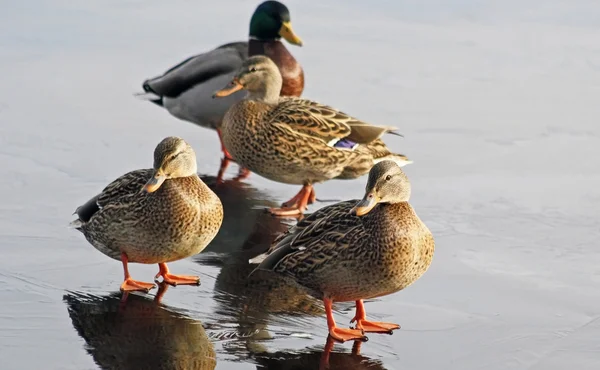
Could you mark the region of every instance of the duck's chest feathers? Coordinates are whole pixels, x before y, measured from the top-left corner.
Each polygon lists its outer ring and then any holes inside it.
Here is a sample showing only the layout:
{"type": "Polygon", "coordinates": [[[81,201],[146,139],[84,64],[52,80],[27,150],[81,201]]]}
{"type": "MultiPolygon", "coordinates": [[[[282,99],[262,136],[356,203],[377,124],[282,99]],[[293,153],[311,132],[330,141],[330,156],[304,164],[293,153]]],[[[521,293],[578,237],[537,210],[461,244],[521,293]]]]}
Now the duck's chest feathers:
{"type": "MultiPolygon", "coordinates": [[[[251,146],[259,146],[262,141],[258,138],[269,137],[268,131],[269,127],[268,123],[264,123],[265,117],[273,108],[266,103],[245,99],[234,104],[225,115],[223,122],[222,134],[224,143],[229,152],[235,157],[234,153],[239,151],[240,147],[251,146]]],[[[259,153],[261,148],[258,147],[253,150],[259,153]]]]}
{"type": "Polygon", "coordinates": [[[304,88],[304,73],[302,68],[293,56],[287,49],[283,43],[277,40],[267,41],[251,39],[249,42],[249,48],[248,52],[249,56],[260,55],[265,55],[271,58],[279,68],[283,79],[283,83],[281,91],[281,96],[300,96],[304,88]]]}
{"type": "Polygon", "coordinates": [[[371,259],[375,265],[380,267],[380,271],[384,274],[382,278],[386,280],[391,290],[404,288],[419,278],[428,268],[432,261],[434,244],[431,233],[418,217],[412,208],[408,203],[400,203],[396,204],[379,204],[369,219],[365,219],[365,226],[369,231],[370,238],[375,247],[365,252],[372,255],[371,259]]]}

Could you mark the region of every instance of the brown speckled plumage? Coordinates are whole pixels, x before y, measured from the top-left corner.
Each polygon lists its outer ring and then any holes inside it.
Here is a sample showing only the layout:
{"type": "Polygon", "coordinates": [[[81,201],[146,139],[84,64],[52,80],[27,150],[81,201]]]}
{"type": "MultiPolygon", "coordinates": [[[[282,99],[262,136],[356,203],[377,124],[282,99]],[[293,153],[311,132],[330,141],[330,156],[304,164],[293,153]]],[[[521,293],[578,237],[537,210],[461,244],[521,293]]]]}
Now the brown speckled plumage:
{"type": "Polygon", "coordinates": [[[349,213],[359,200],[351,200],[324,207],[301,221],[277,242],[272,261],[267,258],[260,267],[291,276],[309,289],[320,299],[325,295],[336,301],[351,301],[377,297],[393,293],[406,287],[419,278],[429,268],[433,255],[433,239],[430,232],[407,202],[392,204],[380,204],[367,215],[360,217],[349,213]]]}
{"type": "Polygon", "coordinates": [[[275,181],[291,184],[310,184],[335,178],[343,173],[345,168],[352,168],[355,177],[365,174],[374,163],[374,152],[378,152],[378,158],[392,159],[404,163],[410,163],[405,156],[392,154],[378,137],[393,128],[373,126],[352,117],[331,107],[305,99],[289,97],[280,97],[275,93],[281,85],[281,77],[276,67],[270,59],[263,56],[251,57],[245,64],[236,78],[248,84],[243,86],[251,92],[247,98],[233,105],[225,116],[222,128],[223,142],[230,153],[239,164],[263,176],[275,181]],[[336,147],[331,143],[345,138],[365,145],[365,149],[351,150],[336,147]],[[247,72],[252,69],[256,69],[263,74],[247,72]],[[378,149],[370,149],[369,144],[373,142],[378,149]],[[256,78],[264,81],[255,82],[256,78]],[[385,150],[387,155],[381,155],[385,150]]]}
{"type": "Polygon", "coordinates": [[[314,296],[331,301],[356,301],[382,296],[396,292],[410,285],[426,272],[432,261],[434,250],[434,239],[426,225],[422,222],[408,202],[410,195],[410,183],[403,171],[392,161],[384,161],[374,166],[370,173],[365,196],[362,200],[345,201],[322,208],[299,222],[276,240],[272,248],[257,268],[274,271],[290,277],[309,289],[314,296]]]}
{"type": "Polygon", "coordinates": [[[223,218],[223,212],[220,200],[200,179],[196,174],[195,152],[180,138],[167,138],[160,143],[155,152],[155,168],[135,170],[120,177],[107,186],[102,192],[77,209],[79,219],[73,222],[92,245],[109,257],[120,260],[122,252],[126,254],[129,261],[148,264],[170,262],[191,256],[203,250],[218,232],[223,218]],[[176,172],[180,169],[190,175],[180,177],[168,178],[153,192],[142,191],[144,186],[160,166],[176,172]],[[178,154],[173,152],[180,149],[178,154]]]}
{"type": "MultiPolygon", "coordinates": [[[[347,179],[364,175],[377,161],[392,160],[401,166],[411,163],[404,155],[392,153],[379,138],[384,134],[394,132],[394,127],[374,126],[352,117],[331,107],[309,100],[292,97],[280,97],[278,92],[282,84],[281,74],[272,60],[264,56],[253,56],[246,61],[232,83],[233,88],[220,91],[215,95],[221,97],[242,88],[250,92],[245,99],[234,104],[225,115],[222,126],[222,140],[227,150],[240,165],[266,178],[283,183],[301,185],[307,186],[334,178],[347,179]],[[335,146],[342,139],[358,144],[351,149],[335,146]]],[[[305,204],[301,201],[297,209],[303,210],[305,204]]]]}

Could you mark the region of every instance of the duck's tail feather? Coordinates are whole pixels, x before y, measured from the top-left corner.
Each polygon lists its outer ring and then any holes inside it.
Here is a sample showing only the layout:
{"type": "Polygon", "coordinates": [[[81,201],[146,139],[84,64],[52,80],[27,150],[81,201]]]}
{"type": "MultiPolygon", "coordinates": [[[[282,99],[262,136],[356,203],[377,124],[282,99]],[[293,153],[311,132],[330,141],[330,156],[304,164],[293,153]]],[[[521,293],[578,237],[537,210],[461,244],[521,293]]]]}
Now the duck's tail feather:
{"type": "Polygon", "coordinates": [[[80,219],[77,219],[69,223],[69,228],[78,229],[76,230],[81,230],[83,223],[80,219]]]}
{"type": "Polygon", "coordinates": [[[146,92],[142,92],[134,93],[134,96],[142,100],[150,101],[151,102],[159,106],[163,107],[163,98],[160,96],[151,91],[144,91],[146,92]]]}

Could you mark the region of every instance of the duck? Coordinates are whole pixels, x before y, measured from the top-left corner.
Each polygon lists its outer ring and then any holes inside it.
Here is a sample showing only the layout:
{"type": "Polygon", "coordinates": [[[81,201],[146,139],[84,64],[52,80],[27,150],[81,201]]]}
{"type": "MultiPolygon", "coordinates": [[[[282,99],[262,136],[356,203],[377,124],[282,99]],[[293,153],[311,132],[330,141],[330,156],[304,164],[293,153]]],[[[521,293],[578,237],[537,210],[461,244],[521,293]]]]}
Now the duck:
{"type": "Polygon", "coordinates": [[[223,207],[217,195],[198,177],[196,156],[192,147],[180,137],[166,137],[155,147],[153,168],[136,170],[126,173],[109,184],[98,194],[76,209],[77,219],[71,222],[70,226],[83,233],[88,242],[106,256],[122,262],[124,273],[124,280],[120,287],[120,291],[148,291],[155,286],[151,283],[133,280],[128,269],[128,263],[159,264],[159,271],[154,280],[161,277],[164,282],[173,285],[186,285],[199,284],[199,276],[175,275],[170,273],[167,264],[199,253],[209,244],[219,231],[223,218],[223,207]]]}
{"type": "MultiPolygon", "coordinates": [[[[249,41],[230,42],[207,52],[190,57],[168,70],[164,74],[145,80],[142,85],[144,92],[137,95],[165,108],[172,116],[193,123],[205,128],[216,130],[221,144],[221,149],[224,154],[219,172],[220,181],[232,158],[222,144],[220,128],[223,117],[230,106],[244,97],[244,92],[233,94],[226,99],[216,102],[211,99],[213,92],[226,84],[250,55],[267,55],[275,61],[283,77],[280,94],[284,96],[300,96],[304,89],[304,72],[302,67],[281,41],[281,37],[292,45],[303,46],[303,41],[293,32],[289,9],[283,4],[277,1],[265,1],[256,8],[250,20],[249,41]]],[[[248,178],[249,172],[245,169],[241,168],[237,180],[248,178]]]]}
{"type": "Polygon", "coordinates": [[[251,260],[250,263],[259,263],[254,271],[268,270],[281,274],[297,282],[316,298],[324,301],[329,335],[336,341],[366,340],[365,333],[388,333],[401,327],[394,323],[368,321],[363,301],[388,295],[406,288],[422,276],[431,265],[435,247],[433,235],[409,203],[411,188],[408,177],[395,162],[387,160],[378,163],[370,170],[363,199],[348,200],[324,207],[304,218],[275,240],[269,251],[251,260]],[[356,303],[356,313],[351,322],[355,323],[355,329],[337,328],[332,312],[332,303],[337,302],[352,302],[356,303]]]}
{"type": "Polygon", "coordinates": [[[385,160],[394,160],[400,167],[413,162],[404,155],[392,153],[380,138],[385,133],[398,134],[395,127],[372,125],[352,117],[330,106],[306,99],[295,97],[281,97],[279,93],[283,79],[276,64],[268,56],[253,56],[248,58],[230,83],[214,94],[214,98],[222,98],[242,90],[249,92],[244,99],[232,105],[225,115],[221,127],[223,144],[238,164],[270,180],[293,185],[302,185],[300,192],[280,207],[268,209],[273,214],[279,216],[301,216],[308,205],[316,200],[313,184],[332,179],[352,179],[366,174],[375,163],[385,160]]]}

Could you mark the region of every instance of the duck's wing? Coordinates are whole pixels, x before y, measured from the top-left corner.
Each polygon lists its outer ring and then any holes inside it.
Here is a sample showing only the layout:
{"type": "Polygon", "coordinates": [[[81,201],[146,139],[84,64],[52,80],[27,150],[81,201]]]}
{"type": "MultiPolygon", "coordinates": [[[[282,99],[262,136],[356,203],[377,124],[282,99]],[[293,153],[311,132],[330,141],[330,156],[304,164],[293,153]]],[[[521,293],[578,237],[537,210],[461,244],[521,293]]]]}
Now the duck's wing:
{"type": "Polygon", "coordinates": [[[124,197],[129,197],[139,193],[144,185],[152,175],[153,169],[140,169],[128,173],[118,178],[105,187],[102,192],[89,200],[75,211],[79,219],[78,221],[83,223],[87,222],[100,210],[110,204],[121,202],[124,197]]]}
{"type": "Polygon", "coordinates": [[[250,262],[256,262],[261,261],[257,269],[283,272],[293,270],[297,271],[311,269],[318,265],[322,265],[333,258],[339,253],[339,249],[348,247],[349,243],[338,243],[339,240],[351,234],[353,239],[367,237],[367,233],[359,217],[349,213],[359,200],[351,200],[338,203],[322,208],[302,220],[275,240],[272,247],[264,256],[259,256],[250,262]]]}
{"type": "Polygon", "coordinates": [[[367,144],[377,139],[387,132],[394,132],[396,128],[388,126],[375,126],[357,119],[332,107],[313,101],[305,99],[292,97],[282,97],[279,102],[278,106],[271,112],[269,119],[273,122],[283,123],[288,125],[295,131],[308,135],[319,138],[326,142],[331,146],[335,146],[339,141],[345,139],[357,144],[367,144]]]}
{"type": "Polygon", "coordinates": [[[248,42],[235,42],[223,45],[205,53],[190,57],[167,71],[163,75],[147,80],[143,82],[143,88],[146,92],[155,94],[160,97],[169,97],[174,98],[193,87],[221,75],[233,73],[239,69],[244,61],[248,56],[248,42]]]}

